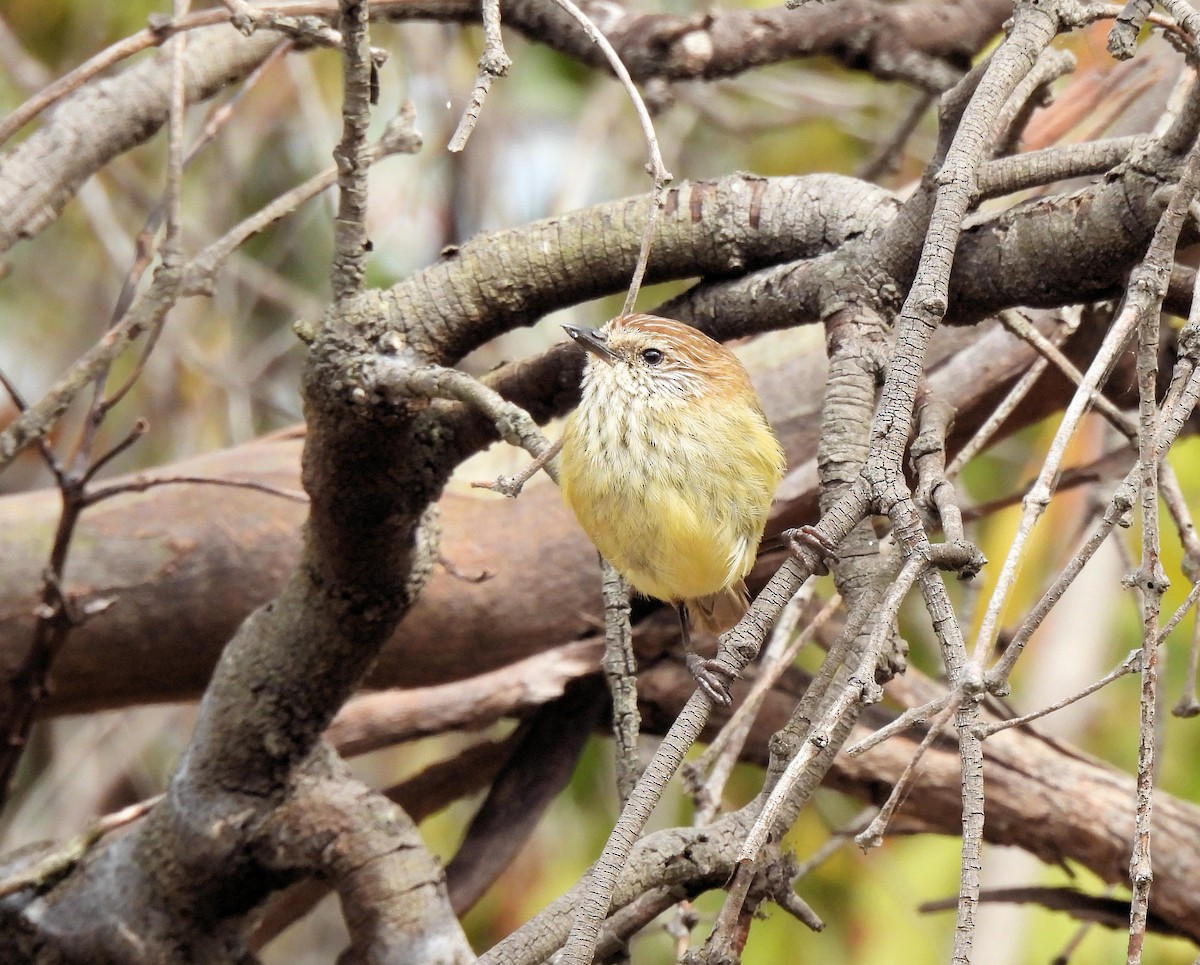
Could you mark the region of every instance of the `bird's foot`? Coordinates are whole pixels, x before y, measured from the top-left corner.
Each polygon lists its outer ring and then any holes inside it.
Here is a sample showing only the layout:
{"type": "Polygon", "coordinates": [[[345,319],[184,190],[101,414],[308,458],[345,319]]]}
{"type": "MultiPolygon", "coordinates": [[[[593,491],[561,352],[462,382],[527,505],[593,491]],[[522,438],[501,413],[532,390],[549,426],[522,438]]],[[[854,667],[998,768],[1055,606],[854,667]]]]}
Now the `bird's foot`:
{"type": "Polygon", "coordinates": [[[685,661],[687,668],[699,686],[715,704],[727,707],[732,703],[731,685],[738,675],[724,664],[715,659],[705,659],[692,652],[687,652],[685,661]]]}
{"type": "Polygon", "coordinates": [[[793,529],[787,530],[781,534],[794,554],[800,558],[802,554],[802,548],[806,546],[816,550],[820,559],[818,573],[823,574],[829,572],[825,564],[826,559],[836,562],[838,558],[836,544],[831,543],[821,532],[811,525],[804,525],[793,529]]]}

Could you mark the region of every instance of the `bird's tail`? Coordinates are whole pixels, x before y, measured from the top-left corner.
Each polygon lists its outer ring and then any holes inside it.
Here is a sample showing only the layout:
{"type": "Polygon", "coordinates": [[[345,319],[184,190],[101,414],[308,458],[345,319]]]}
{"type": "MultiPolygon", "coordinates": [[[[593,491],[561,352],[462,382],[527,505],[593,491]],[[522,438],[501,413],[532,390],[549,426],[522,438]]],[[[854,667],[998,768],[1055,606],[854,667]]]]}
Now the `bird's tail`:
{"type": "Polygon", "coordinates": [[[749,593],[742,579],[716,594],[684,601],[690,625],[713,633],[721,633],[732,628],[748,610],[750,603],[749,593]]]}

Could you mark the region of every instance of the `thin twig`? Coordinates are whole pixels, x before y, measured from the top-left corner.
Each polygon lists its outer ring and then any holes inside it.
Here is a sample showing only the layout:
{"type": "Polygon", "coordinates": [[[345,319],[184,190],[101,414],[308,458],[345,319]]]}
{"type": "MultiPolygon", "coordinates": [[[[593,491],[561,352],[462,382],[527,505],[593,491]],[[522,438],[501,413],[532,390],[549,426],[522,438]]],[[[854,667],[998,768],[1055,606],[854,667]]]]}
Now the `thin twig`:
{"type": "Polygon", "coordinates": [[[800,880],[816,869],[844,846],[850,840],[870,824],[878,810],[875,806],[869,806],[864,808],[840,828],[832,832],[829,838],[807,858],[797,866],[795,880],[800,880]]]}
{"type": "Polygon", "coordinates": [[[364,282],[368,247],[367,218],[369,161],[367,135],[370,118],[375,65],[369,43],[368,0],[339,0],[339,26],[342,36],[343,72],[342,137],[333,154],[338,171],[338,206],[334,227],[335,250],[331,271],[331,283],[334,303],[343,303],[362,292],[364,282]]]}
{"type": "Polygon", "coordinates": [[[306,7],[311,11],[312,5],[272,5],[253,6],[244,0],[221,0],[230,13],[229,22],[244,35],[249,36],[260,29],[275,30],[304,44],[338,48],[342,47],[342,34],[318,16],[308,15],[298,12],[306,7]],[[287,12],[290,7],[295,13],[287,12]]]}
{"type": "MultiPolygon", "coordinates": [[[[995,434],[1040,378],[1050,362],[1044,357],[1033,363],[1013,386],[971,438],[947,466],[946,477],[952,480],[980,452],[985,448],[995,434]]],[[[1067,309],[1058,316],[1064,323],[1055,333],[1054,343],[1062,344],[1078,326],[1082,311],[1067,309]]]]}
{"type": "Polygon", "coordinates": [[[1127,965],[1140,965],[1147,924],[1152,870],[1150,846],[1156,743],[1159,663],[1158,624],[1161,602],[1169,583],[1161,562],[1158,520],[1158,407],[1156,398],[1161,308],[1174,258],[1174,252],[1185,216],[1200,184],[1200,144],[1192,148],[1167,208],[1158,224],[1144,261],[1131,272],[1128,301],[1138,321],[1139,337],[1137,360],[1139,395],[1139,503],[1142,528],[1142,552],[1140,564],[1129,580],[1141,594],[1143,623],[1136,818],[1130,869],[1132,888],[1127,965]]]}
{"type": "Polygon", "coordinates": [[[255,491],[303,504],[309,503],[308,495],[302,491],[279,487],[257,481],[185,475],[167,476],[140,476],[89,491],[84,498],[85,505],[90,506],[117,496],[133,493],[141,493],[153,488],[182,485],[207,485],[255,491]]]}
{"type": "MultiPolygon", "coordinates": [[[[337,165],[331,165],[309,179],[277,197],[255,213],[241,222],[190,260],[184,271],[184,294],[208,294],[217,272],[233,252],[252,237],[294,212],[301,206],[337,182],[337,165]]],[[[412,127],[416,112],[410,102],[406,102],[391,120],[380,138],[368,153],[368,162],[373,164],[393,155],[414,153],[421,148],[421,137],[412,127]]]]}
{"type": "Polygon", "coordinates": [[[846,752],[849,757],[858,757],[885,741],[911,727],[925,723],[933,715],[938,714],[957,698],[951,693],[946,693],[919,706],[908,709],[893,721],[847,748],[846,752]]]}
{"type": "Polygon", "coordinates": [[[881,177],[898,169],[902,155],[904,146],[918,126],[934,99],[932,92],[919,92],[908,113],[896,128],[884,146],[856,172],[855,176],[862,180],[875,181],[881,177]]]}
{"type": "Polygon", "coordinates": [[[881,846],[884,834],[896,810],[904,800],[917,775],[921,759],[934,742],[941,736],[951,717],[958,711],[961,695],[955,694],[953,700],[939,712],[889,793],[888,797],[868,826],[854,838],[856,842],[863,849],[881,846]]]}
{"type": "MultiPolygon", "coordinates": [[[[433,365],[415,365],[407,359],[394,356],[382,355],[375,358],[375,368],[371,375],[372,387],[395,399],[416,395],[428,398],[445,398],[471,405],[489,417],[503,440],[528,452],[536,459],[552,447],[528,412],[507,400],[484,384],[461,370],[433,365]]],[[[551,462],[543,467],[557,483],[557,467],[551,462]]]]}
{"type": "Polygon", "coordinates": [[[740,849],[738,877],[749,874],[771,834],[775,831],[776,819],[785,799],[815,754],[828,743],[833,724],[853,703],[870,702],[870,696],[877,687],[874,681],[875,666],[885,640],[891,634],[899,607],[929,562],[920,556],[908,557],[880,606],[880,614],[851,678],[819,720],[815,722],[803,748],[794,756],[763,806],[740,849]]]}
{"type": "Polygon", "coordinates": [[[980,738],[985,739],[1000,731],[1027,724],[1064,708],[1098,691],[1112,682],[1140,669],[1142,652],[1139,648],[1131,651],[1121,663],[1106,675],[1080,691],[1032,713],[978,727],[976,731],[980,738]]]}
{"type": "MultiPolygon", "coordinates": [[[[812,763],[830,744],[833,735],[854,706],[875,701],[879,688],[875,681],[875,670],[886,639],[890,636],[899,607],[928,562],[915,554],[907,560],[879,607],[874,626],[848,679],[809,727],[803,743],[779,776],[758,813],[740,849],[733,878],[707,944],[717,949],[733,948],[735,930],[742,915],[750,885],[759,867],[771,837],[779,831],[779,816],[812,763]]],[[[814,691],[827,686],[832,680],[835,653],[831,650],[802,704],[809,703],[814,691]]]]}
{"type": "MultiPolygon", "coordinates": [[[[166,179],[163,203],[165,230],[160,256],[165,263],[176,264],[181,256],[181,226],[180,221],[182,186],[184,163],[184,125],[186,106],[185,73],[185,59],[188,39],[186,32],[180,32],[171,40],[171,59],[167,141],[166,179]]],[[[188,0],[174,0],[173,15],[176,22],[187,14],[188,0]]]]}
{"type": "MultiPolygon", "coordinates": [[[[165,197],[152,209],[135,241],[135,258],[127,271],[123,285],[114,305],[112,321],[114,325],[123,317],[136,296],[140,282],[154,255],[153,241],[165,217],[167,200],[172,194],[168,191],[165,197]]],[[[236,106],[257,84],[266,72],[291,46],[290,41],[285,41],[277,46],[250,74],[229,99],[211,112],[203,130],[189,147],[183,159],[182,167],[185,171],[233,116],[236,106]]],[[[148,358],[150,346],[143,350],[139,363],[120,389],[110,392],[105,404],[109,408],[114,407],[136,382],[148,358]]],[[[173,99],[172,104],[181,103],[173,99]]]]}
{"type": "Polygon", "coordinates": [[[972,662],[980,669],[993,646],[1003,606],[1014,586],[1026,553],[1033,528],[1045,509],[1056,486],[1060,467],[1067,451],[1067,446],[1085,413],[1091,406],[1095,391],[1107,378],[1112,366],[1135,329],[1136,317],[1127,309],[1120,312],[1109,329],[1102,344],[1088,369],[1080,388],[1073,396],[1062,418],[1037,478],[1023,500],[1023,513],[1016,533],[1011,543],[976,639],[972,662]]]}
{"type": "Polygon", "coordinates": [[[57,880],[69,873],[102,836],[140,818],[161,801],[163,795],[159,794],[93,820],[87,828],[73,839],[38,860],[31,866],[0,882],[0,899],[28,888],[45,887],[48,882],[57,880]]]}
{"type": "MultiPolygon", "coordinates": [[[[1190,718],[1200,715],[1200,698],[1197,694],[1197,679],[1200,666],[1200,620],[1194,620],[1184,684],[1179,698],[1172,711],[1174,715],[1183,718],[1190,718]]],[[[1199,583],[1193,586],[1193,594],[1200,587],[1199,583]]]]}
{"type": "Polygon", "coordinates": [[[161,29],[147,28],[105,49],[34,95],[0,121],[0,145],[10,139],[15,133],[45,110],[85,84],[94,77],[116,64],[148,48],[160,45],[178,32],[221,23],[227,19],[225,14],[218,10],[207,10],[188,18],[186,23],[167,25],[161,29]]]}
{"type": "Polygon", "coordinates": [[[636,265],[621,314],[632,312],[647,266],[657,217],[663,202],[666,184],[673,178],[665,167],[650,114],[627,69],[610,43],[590,19],[570,0],[552,0],[582,26],[587,35],[601,50],[609,65],[629,96],[637,113],[649,154],[648,170],[653,180],[653,186],[649,199],[649,207],[636,265]]]}
{"type": "Polygon", "coordinates": [[[750,690],[717,736],[694,765],[690,765],[684,779],[694,786],[699,783],[699,775],[709,771],[708,781],[694,790],[697,806],[693,823],[700,826],[710,823],[715,816],[725,787],[763,704],[781,675],[793,662],[798,652],[838,610],[843,600],[836,593],[801,632],[796,633],[796,627],[814,591],[807,583],[792,598],[777,621],[770,640],[765,648],[750,690]]]}
{"type": "Polygon", "coordinates": [[[473,481],[470,487],[496,492],[510,498],[516,498],[520,493],[527,482],[539,471],[543,469],[554,479],[556,470],[549,467],[561,450],[565,440],[560,436],[526,466],[512,475],[502,475],[494,480],[484,481],[473,481]]]}
{"type": "Polygon", "coordinates": [[[478,75],[463,115],[447,147],[450,152],[462,152],[475,127],[492,84],[495,79],[506,75],[512,63],[504,47],[501,29],[501,21],[499,0],[481,0],[481,10],[485,44],[478,65],[478,75]]]}

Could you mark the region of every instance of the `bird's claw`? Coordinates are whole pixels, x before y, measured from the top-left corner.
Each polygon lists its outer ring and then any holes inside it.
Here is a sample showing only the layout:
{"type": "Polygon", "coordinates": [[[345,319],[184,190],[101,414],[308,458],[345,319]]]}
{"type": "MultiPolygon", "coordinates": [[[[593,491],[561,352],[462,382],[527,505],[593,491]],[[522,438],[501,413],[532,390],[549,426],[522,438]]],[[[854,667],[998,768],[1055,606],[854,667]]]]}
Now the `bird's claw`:
{"type": "Polygon", "coordinates": [[[687,668],[699,686],[715,704],[727,707],[733,703],[730,685],[739,675],[718,660],[703,658],[694,653],[687,653],[685,661],[687,668]]]}
{"type": "Polygon", "coordinates": [[[826,559],[836,562],[838,557],[836,544],[831,543],[818,529],[809,525],[803,525],[796,528],[788,530],[782,534],[792,551],[797,557],[801,557],[803,547],[808,547],[816,550],[819,558],[819,573],[823,574],[829,572],[825,564],[826,559]]]}

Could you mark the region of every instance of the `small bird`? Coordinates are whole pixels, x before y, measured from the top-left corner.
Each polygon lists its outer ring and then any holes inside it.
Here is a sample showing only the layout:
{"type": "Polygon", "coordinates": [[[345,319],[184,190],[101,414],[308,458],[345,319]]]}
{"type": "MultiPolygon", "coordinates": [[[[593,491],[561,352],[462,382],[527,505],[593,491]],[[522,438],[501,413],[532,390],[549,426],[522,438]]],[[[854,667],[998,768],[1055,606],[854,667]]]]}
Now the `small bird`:
{"type": "Polygon", "coordinates": [[[678,612],[690,671],[714,700],[728,704],[731,698],[720,667],[697,657],[690,646],[689,623],[717,633],[731,628],[747,611],[750,602],[744,579],[754,564],[773,496],[785,470],[785,458],[742,363],[723,345],[682,322],[641,313],[618,316],[598,330],[565,325],[566,333],[590,354],[582,381],[582,400],[567,422],[561,454],[560,483],[564,497],[597,549],[638,593],[674,604],[678,612]]]}

